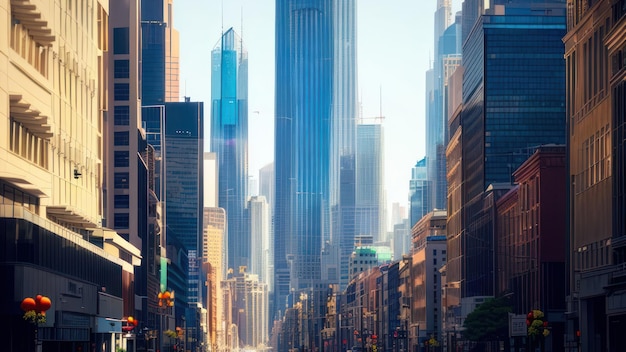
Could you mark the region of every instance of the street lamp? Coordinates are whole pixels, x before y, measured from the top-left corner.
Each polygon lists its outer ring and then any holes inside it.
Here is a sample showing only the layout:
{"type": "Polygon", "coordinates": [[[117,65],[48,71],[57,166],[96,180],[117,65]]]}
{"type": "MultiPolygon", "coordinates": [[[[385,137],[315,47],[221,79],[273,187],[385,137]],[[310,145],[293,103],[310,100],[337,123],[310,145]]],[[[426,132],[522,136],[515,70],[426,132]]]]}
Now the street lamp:
{"type": "Polygon", "coordinates": [[[34,299],[30,297],[27,297],[23,299],[20,305],[21,309],[25,312],[23,316],[23,319],[32,323],[35,327],[34,331],[35,351],[40,352],[42,347],[38,338],[38,328],[39,324],[46,322],[46,311],[51,308],[51,301],[47,296],[37,295],[34,299]]]}
{"type": "Polygon", "coordinates": [[[159,342],[160,350],[163,350],[163,341],[164,327],[165,323],[164,322],[166,313],[168,309],[174,306],[174,291],[165,291],[157,293],[158,305],[160,309],[160,317],[159,338],[159,342]]]}

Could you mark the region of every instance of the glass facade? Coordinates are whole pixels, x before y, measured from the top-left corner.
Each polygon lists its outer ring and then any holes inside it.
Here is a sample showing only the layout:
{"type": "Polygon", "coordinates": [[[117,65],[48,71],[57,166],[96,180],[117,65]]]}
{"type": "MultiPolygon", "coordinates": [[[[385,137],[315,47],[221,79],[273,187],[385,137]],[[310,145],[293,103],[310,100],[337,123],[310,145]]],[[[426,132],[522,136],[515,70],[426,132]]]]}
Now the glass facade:
{"type": "Polygon", "coordinates": [[[218,206],[225,209],[227,218],[227,266],[238,272],[240,266],[250,267],[251,249],[251,240],[244,211],[248,194],[247,188],[248,174],[248,67],[247,52],[243,46],[241,38],[231,28],[223,34],[219,43],[212,51],[211,93],[212,97],[211,112],[211,151],[216,154],[218,174],[218,206]]]}
{"type": "Polygon", "coordinates": [[[384,207],[384,167],[383,132],[383,126],[379,124],[361,124],[357,126],[357,160],[356,215],[356,233],[359,235],[369,235],[373,237],[373,242],[383,241],[385,232],[383,215],[384,207]]]}
{"type": "Polygon", "coordinates": [[[276,4],[276,17],[275,158],[276,195],[275,200],[275,241],[274,249],[276,309],[282,309],[290,288],[298,289],[312,286],[320,281],[320,258],[323,233],[323,215],[328,206],[329,176],[330,129],[333,63],[332,20],[332,0],[305,1],[279,0],[276,4]]]}
{"type": "MultiPolygon", "coordinates": [[[[331,147],[330,155],[329,176],[330,231],[325,230],[324,242],[331,240],[334,245],[339,244],[340,252],[340,283],[342,288],[348,284],[349,265],[349,258],[354,249],[354,239],[357,234],[356,225],[356,182],[357,177],[356,166],[356,125],[358,113],[357,84],[357,69],[356,8],[357,0],[333,1],[333,76],[332,117],[330,129],[331,147]]],[[[333,282],[337,281],[331,273],[327,278],[333,282]]]]}
{"type": "MultiPolygon", "coordinates": [[[[163,160],[164,188],[161,200],[165,205],[165,235],[168,243],[180,243],[189,254],[189,259],[192,259],[192,250],[195,258],[202,256],[202,246],[203,192],[202,187],[203,171],[203,103],[198,102],[165,103],[165,111],[164,128],[161,149],[163,160]]],[[[189,272],[188,302],[198,302],[198,279],[199,271],[189,272]]],[[[191,262],[188,269],[192,268],[191,262]]]]}
{"type": "Polygon", "coordinates": [[[549,5],[551,11],[542,11],[540,15],[531,14],[530,5],[517,4],[504,10],[505,15],[482,15],[480,22],[468,36],[463,47],[463,64],[465,71],[463,82],[463,175],[465,188],[462,195],[463,213],[464,272],[463,278],[448,278],[448,280],[462,282],[461,297],[486,296],[493,295],[493,264],[490,259],[492,247],[492,220],[485,211],[485,191],[489,185],[496,183],[512,183],[512,174],[533,152],[539,146],[545,144],[565,144],[565,73],[564,48],[561,40],[566,30],[564,3],[549,5]]]}

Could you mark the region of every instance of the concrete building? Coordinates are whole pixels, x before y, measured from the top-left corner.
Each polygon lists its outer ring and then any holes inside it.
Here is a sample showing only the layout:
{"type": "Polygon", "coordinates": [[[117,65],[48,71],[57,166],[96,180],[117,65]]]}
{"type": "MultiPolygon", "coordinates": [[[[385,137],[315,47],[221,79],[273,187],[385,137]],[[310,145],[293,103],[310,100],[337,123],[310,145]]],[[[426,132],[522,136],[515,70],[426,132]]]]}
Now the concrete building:
{"type": "Polygon", "coordinates": [[[447,256],[446,236],[447,216],[446,211],[431,211],[412,227],[411,234],[411,281],[412,293],[409,303],[411,313],[410,318],[411,332],[419,331],[415,339],[410,339],[418,346],[422,345],[424,340],[428,339],[432,336],[441,343],[443,339],[442,321],[443,321],[441,300],[442,284],[440,269],[446,264],[447,256]]]}
{"type": "Polygon", "coordinates": [[[626,176],[624,132],[626,128],[626,91],[624,57],[624,37],[626,33],[626,9],[623,1],[568,1],[568,32],[564,38],[567,79],[567,111],[569,175],[568,194],[569,255],[568,259],[569,273],[568,281],[569,293],[567,314],[568,320],[567,345],[570,349],[619,351],[626,349],[626,342],[622,336],[626,323],[625,265],[626,261],[626,198],[624,190],[626,186],[626,176]]]}
{"type": "Polygon", "coordinates": [[[134,279],[135,269],[140,263],[140,250],[114,231],[103,226],[103,130],[107,109],[107,52],[109,48],[108,2],[99,1],[67,3],[36,1],[6,1],[0,1],[1,31],[6,34],[5,40],[0,40],[0,102],[0,133],[6,138],[0,138],[0,238],[2,252],[0,263],[0,280],[9,284],[7,297],[0,304],[0,325],[5,334],[5,349],[9,351],[42,350],[88,350],[94,343],[106,351],[115,351],[116,347],[133,347],[133,341],[120,340],[123,322],[135,313],[134,279]],[[23,319],[20,303],[24,298],[42,295],[50,298],[51,306],[46,312],[45,321],[34,325],[23,319]]]}

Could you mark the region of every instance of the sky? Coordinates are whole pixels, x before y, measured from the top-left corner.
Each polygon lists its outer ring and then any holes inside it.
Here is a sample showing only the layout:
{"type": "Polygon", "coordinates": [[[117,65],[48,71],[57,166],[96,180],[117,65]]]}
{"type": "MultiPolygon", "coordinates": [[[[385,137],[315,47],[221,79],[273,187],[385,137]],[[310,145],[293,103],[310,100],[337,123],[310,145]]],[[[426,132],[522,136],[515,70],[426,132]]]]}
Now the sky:
{"type": "MultiPolygon", "coordinates": [[[[373,123],[382,112],[385,137],[385,179],[388,205],[396,202],[408,206],[408,189],[412,166],[425,155],[425,72],[430,68],[433,55],[433,24],[437,0],[357,0],[358,48],[358,86],[362,115],[367,123],[373,123]]],[[[274,129],[274,36],[275,0],[173,0],[174,15],[173,26],[180,34],[181,95],[205,103],[205,126],[209,126],[210,110],[210,52],[218,42],[222,32],[232,27],[242,36],[244,45],[248,49],[249,74],[249,174],[258,178],[258,169],[273,161],[274,129]]],[[[460,0],[453,0],[453,13],[460,9],[460,0]]],[[[208,132],[205,128],[205,147],[208,151],[208,132]]]]}

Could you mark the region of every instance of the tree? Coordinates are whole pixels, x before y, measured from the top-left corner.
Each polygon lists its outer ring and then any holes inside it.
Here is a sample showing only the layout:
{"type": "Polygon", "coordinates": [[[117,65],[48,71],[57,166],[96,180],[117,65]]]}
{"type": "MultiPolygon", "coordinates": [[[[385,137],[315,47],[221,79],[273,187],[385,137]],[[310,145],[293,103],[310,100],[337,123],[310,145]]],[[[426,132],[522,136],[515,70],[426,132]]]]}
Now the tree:
{"type": "Polygon", "coordinates": [[[487,300],[476,308],[473,312],[468,315],[464,322],[465,329],[463,333],[466,338],[471,341],[482,341],[499,340],[508,336],[508,315],[512,310],[511,304],[507,297],[500,297],[487,300]]]}

